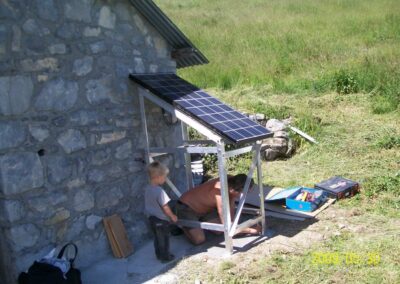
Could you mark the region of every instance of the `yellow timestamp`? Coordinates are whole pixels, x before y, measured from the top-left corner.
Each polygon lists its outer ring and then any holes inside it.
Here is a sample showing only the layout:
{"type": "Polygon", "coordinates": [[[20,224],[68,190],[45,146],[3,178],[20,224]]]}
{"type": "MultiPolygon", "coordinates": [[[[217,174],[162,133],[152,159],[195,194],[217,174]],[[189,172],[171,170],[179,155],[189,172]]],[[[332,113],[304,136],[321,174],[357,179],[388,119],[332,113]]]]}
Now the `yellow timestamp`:
{"type": "Polygon", "coordinates": [[[381,260],[379,253],[375,252],[366,252],[364,253],[348,251],[344,252],[325,252],[319,251],[317,252],[313,252],[311,256],[312,257],[311,262],[315,265],[361,265],[376,266],[380,264],[381,260]]]}

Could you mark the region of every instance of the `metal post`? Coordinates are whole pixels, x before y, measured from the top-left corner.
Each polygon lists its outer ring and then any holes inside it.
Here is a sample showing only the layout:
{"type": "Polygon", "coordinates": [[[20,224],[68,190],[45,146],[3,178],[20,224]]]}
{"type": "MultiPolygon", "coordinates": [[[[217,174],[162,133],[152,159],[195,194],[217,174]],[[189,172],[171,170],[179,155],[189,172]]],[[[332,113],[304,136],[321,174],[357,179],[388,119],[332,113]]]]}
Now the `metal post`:
{"type": "Polygon", "coordinates": [[[147,166],[150,162],[150,157],[149,144],[149,140],[147,128],[147,124],[145,111],[145,107],[143,95],[139,91],[139,99],[141,118],[142,128],[145,138],[145,158],[144,156],[147,166]]]}
{"type": "MultiPolygon", "coordinates": [[[[189,190],[193,188],[193,179],[191,167],[191,159],[190,154],[185,151],[184,155],[185,163],[186,176],[187,182],[187,186],[189,190]]],[[[188,140],[188,133],[187,126],[185,123],[181,122],[182,136],[183,141],[188,140]]]]}
{"type": "Polygon", "coordinates": [[[257,142],[255,149],[257,157],[257,173],[259,189],[260,197],[260,208],[262,219],[261,218],[262,230],[262,234],[265,234],[266,230],[265,210],[264,205],[265,200],[264,197],[264,192],[262,174],[261,159],[260,155],[261,143],[257,142]]]}
{"type": "Polygon", "coordinates": [[[232,238],[229,233],[231,226],[231,220],[230,207],[229,196],[226,167],[225,152],[224,143],[220,141],[217,145],[218,153],[218,163],[220,182],[221,190],[222,204],[223,212],[224,228],[225,246],[227,251],[231,254],[233,253],[233,247],[232,238]]]}

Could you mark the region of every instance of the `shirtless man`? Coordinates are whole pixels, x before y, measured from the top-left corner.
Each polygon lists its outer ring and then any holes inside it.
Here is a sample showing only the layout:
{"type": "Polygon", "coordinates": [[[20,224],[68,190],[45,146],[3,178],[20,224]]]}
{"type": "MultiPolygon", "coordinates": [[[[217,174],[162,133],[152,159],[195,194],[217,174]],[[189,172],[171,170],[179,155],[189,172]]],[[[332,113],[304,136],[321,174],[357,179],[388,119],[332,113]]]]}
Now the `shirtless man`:
{"type": "MultiPolygon", "coordinates": [[[[179,219],[183,219],[197,221],[204,221],[220,223],[224,224],[220,180],[216,178],[198,186],[184,193],[180,198],[177,205],[177,214],[179,219]]],[[[240,174],[235,176],[228,176],[228,183],[229,203],[232,219],[234,216],[234,202],[240,195],[243,189],[247,176],[243,174],[240,174]]],[[[183,229],[186,235],[193,244],[197,245],[203,243],[205,240],[205,235],[203,229],[199,228],[188,228],[184,227],[183,229]]],[[[260,234],[260,227],[243,229],[240,233],[260,234]]],[[[252,179],[250,187],[254,184],[252,179]]]]}

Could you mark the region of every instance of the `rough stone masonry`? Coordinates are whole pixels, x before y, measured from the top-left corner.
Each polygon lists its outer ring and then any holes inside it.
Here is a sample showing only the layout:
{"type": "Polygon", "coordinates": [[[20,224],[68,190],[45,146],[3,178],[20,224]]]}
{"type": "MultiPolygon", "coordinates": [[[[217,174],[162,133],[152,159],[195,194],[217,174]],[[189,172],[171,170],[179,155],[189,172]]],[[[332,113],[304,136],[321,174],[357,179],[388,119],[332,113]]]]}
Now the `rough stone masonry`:
{"type": "MultiPolygon", "coordinates": [[[[112,256],[101,221],[103,216],[117,213],[123,218],[130,239],[136,246],[149,235],[143,214],[142,189],[146,179],[141,149],[145,145],[140,120],[138,92],[143,91],[129,81],[129,73],[175,72],[176,64],[170,57],[170,47],[151,25],[133,8],[129,1],[105,0],[2,0],[0,4],[0,232],[0,279],[6,283],[14,283],[17,273],[28,268],[33,261],[42,257],[54,247],[73,240],[80,248],[77,266],[84,266],[106,257],[112,256]]],[[[180,125],[166,125],[159,107],[147,103],[148,125],[151,145],[155,147],[180,145],[181,130],[180,125]]],[[[169,157],[165,161],[172,170],[172,180],[183,180],[182,161],[178,158],[169,157]]]]}

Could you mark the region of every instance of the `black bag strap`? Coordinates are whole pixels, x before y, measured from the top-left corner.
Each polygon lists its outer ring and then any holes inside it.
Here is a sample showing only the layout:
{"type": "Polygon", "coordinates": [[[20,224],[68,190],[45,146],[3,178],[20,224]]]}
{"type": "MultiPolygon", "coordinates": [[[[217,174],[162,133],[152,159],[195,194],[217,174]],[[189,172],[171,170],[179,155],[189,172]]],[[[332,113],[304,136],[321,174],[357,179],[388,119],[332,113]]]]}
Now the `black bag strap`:
{"type": "Polygon", "coordinates": [[[78,249],[76,245],[74,243],[70,242],[66,244],[61,248],[61,249],[57,257],[57,258],[61,259],[62,258],[67,247],[71,246],[75,247],[74,248],[75,253],[73,258],[69,259],[69,260],[71,264],[71,268],[76,258],[78,253],[78,249]]]}

